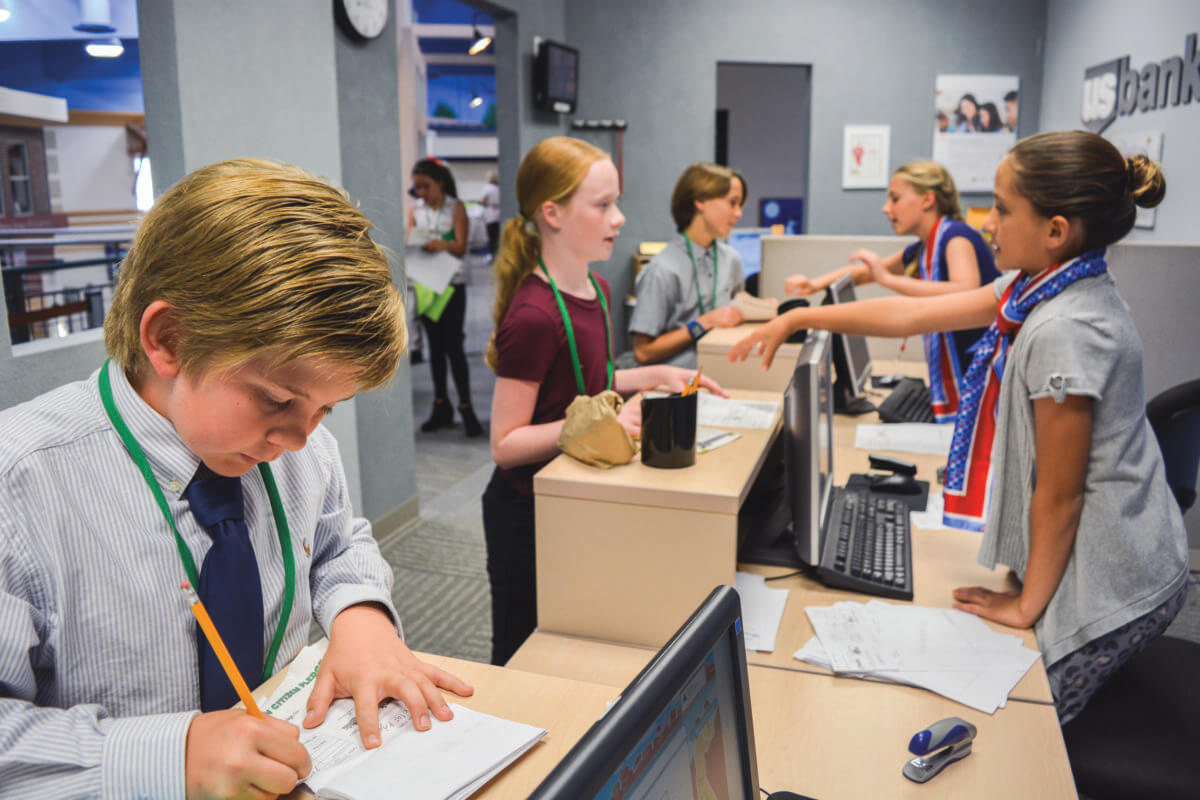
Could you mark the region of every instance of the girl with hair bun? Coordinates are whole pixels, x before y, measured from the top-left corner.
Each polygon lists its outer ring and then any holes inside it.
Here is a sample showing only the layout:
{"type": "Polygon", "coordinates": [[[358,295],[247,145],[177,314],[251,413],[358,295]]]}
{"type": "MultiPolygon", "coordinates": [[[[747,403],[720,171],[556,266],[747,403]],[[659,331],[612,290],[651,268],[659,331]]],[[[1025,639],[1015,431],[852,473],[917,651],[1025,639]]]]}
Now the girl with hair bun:
{"type": "MultiPolygon", "coordinates": [[[[851,254],[849,264],[814,279],[798,274],[785,280],[787,294],[802,295],[825,289],[844,274],[849,274],[857,286],[873,281],[902,295],[935,297],[988,285],[999,276],[991,252],[980,233],[963,221],[959,198],[953,179],[944,166],[934,161],[913,161],[897,169],[890,182],[887,198],[881,210],[898,235],[918,235],[918,241],[884,258],[863,248],[851,254]]],[[[971,361],[970,348],[980,339],[986,328],[956,331],[934,331],[923,336],[934,416],[938,422],[953,422],[958,409],[961,380],[971,361]]]]}
{"type": "MultiPolygon", "coordinates": [[[[524,158],[517,173],[515,186],[520,215],[506,222],[494,268],[496,281],[495,328],[486,359],[497,375],[492,411],[491,450],[496,467],[482,500],[493,615],[493,664],[504,664],[536,626],[533,474],[558,454],[558,440],[568,404],[578,395],[593,395],[610,388],[624,395],[660,386],[680,392],[694,372],[665,365],[615,371],[607,281],[589,271],[588,263],[607,260],[625,218],[617,207],[619,186],[616,168],[603,151],[578,139],[554,136],[535,145],[524,158]]],[[[624,404],[618,419],[632,435],[640,433],[640,403],[635,399],[624,404]]],[[[714,381],[701,377],[701,386],[724,395],[714,381]]]]}
{"type": "Polygon", "coordinates": [[[1180,509],[1166,482],[1161,453],[1145,415],[1141,344],[1128,310],[1106,269],[1105,248],[1123,238],[1134,225],[1136,207],[1155,207],[1167,188],[1159,165],[1141,155],[1126,160],[1111,143],[1093,133],[1049,132],[1020,141],[1003,159],[995,175],[994,206],[985,223],[999,268],[1013,270],[989,286],[937,297],[883,298],[844,305],[792,310],[747,337],[730,352],[735,361],[761,349],[767,366],[779,345],[797,328],[811,328],[878,336],[901,336],[923,331],[991,325],[975,350],[957,419],[945,480],[946,525],[984,531],[978,561],[989,568],[1005,564],[1017,574],[1019,589],[1008,593],[967,586],[954,590],[955,607],[1009,626],[1035,629],[1061,723],[1071,720],[1114,672],[1167,627],[1187,598],[1188,550],[1180,509]]]}

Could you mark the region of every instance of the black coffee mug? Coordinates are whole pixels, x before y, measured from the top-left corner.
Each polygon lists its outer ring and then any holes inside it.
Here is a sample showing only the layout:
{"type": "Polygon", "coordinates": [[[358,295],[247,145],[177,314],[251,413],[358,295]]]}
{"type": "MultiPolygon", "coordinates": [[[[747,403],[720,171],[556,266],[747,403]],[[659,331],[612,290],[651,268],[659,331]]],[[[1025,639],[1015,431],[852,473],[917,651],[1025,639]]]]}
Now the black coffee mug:
{"type": "MultiPolygon", "coordinates": [[[[777,311],[777,315],[782,315],[793,309],[810,306],[809,300],[802,298],[793,298],[784,301],[779,304],[777,311]]],[[[801,344],[805,341],[807,334],[807,329],[798,329],[789,336],[786,341],[788,343],[797,343],[801,344]]]]}
{"type": "Polygon", "coordinates": [[[662,397],[643,397],[641,401],[641,461],[647,466],[663,468],[677,468],[690,466],[695,463],[698,396],[695,392],[686,396],[675,394],[662,397]]]}

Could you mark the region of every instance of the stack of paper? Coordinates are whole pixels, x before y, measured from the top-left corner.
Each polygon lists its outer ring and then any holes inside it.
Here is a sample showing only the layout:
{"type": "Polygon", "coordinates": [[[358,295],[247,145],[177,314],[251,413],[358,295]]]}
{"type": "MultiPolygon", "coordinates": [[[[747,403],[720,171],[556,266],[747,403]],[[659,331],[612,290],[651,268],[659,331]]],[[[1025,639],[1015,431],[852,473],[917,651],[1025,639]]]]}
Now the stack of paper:
{"type": "Polygon", "coordinates": [[[300,725],[328,641],[306,647],[292,664],[286,681],[264,704],[263,711],[300,727],[300,740],[309,752],[313,769],[304,781],[319,798],[333,800],[373,800],[400,796],[436,800],[464,800],[547,734],[543,729],[509,721],[451,704],[455,717],[447,723],[431,717],[432,729],[422,732],[414,730],[407,707],[393,700],[381,704],[379,720],[382,745],[368,752],[362,745],[352,700],[345,698],[334,701],[321,725],[309,731],[300,725]]]}
{"type": "Polygon", "coordinates": [[[856,426],[855,448],[872,451],[881,450],[944,456],[948,455],[955,426],[947,424],[923,423],[889,423],[887,424],[860,424],[856,426]]]}
{"type": "Polygon", "coordinates": [[[1020,637],[996,632],[976,616],[958,610],[894,605],[875,600],[868,603],[840,602],[828,607],[810,606],[805,609],[816,635],[793,657],[841,673],[862,677],[868,676],[924,688],[989,714],[1005,705],[1010,692],[1041,653],[1024,646],[1020,637]]]}
{"type": "Polygon", "coordinates": [[[784,612],[788,596],[788,590],[768,587],[763,576],[739,571],[735,576],[735,587],[739,595],[742,613],[745,647],[747,651],[772,652],[775,648],[775,643],[784,612]]]}

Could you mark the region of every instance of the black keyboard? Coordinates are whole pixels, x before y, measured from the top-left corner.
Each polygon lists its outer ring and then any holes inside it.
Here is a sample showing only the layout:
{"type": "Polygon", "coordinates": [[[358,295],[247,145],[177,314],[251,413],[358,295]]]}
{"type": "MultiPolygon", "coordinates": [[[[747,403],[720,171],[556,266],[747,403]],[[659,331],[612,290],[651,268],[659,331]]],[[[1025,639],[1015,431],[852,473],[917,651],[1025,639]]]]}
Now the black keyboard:
{"type": "Polygon", "coordinates": [[[821,562],[817,569],[818,576],[826,585],[883,597],[912,600],[912,563],[909,508],[903,501],[866,492],[836,489],[827,522],[821,562]]]}
{"type": "Polygon", "coordinates": [[[930,392],[922,380],[911,378],[904,378],[878,406],[877,411],[882,422],[915,422],[932,423],[936,421],[933,412],[930,392]]]}

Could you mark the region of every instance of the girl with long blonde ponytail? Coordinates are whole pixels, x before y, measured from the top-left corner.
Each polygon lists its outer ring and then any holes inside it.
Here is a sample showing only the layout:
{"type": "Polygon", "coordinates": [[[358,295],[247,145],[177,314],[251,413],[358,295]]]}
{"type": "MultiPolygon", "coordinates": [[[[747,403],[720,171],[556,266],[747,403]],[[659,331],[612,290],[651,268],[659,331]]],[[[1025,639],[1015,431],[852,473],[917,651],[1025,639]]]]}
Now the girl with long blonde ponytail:
{"type": "MultiPolygon", "coordinates": [[[[943,165],[933,161],[914,161],[899,167],[892,176],[882,210],[897,235],[916,235],[918,240],[884,258],[867,248],[852,252],[847,265],[815,278],[797,274],[785,280],[785,292],[800,295],[823,290],[843,275],[850,275],[856,285],[873,282],[905,296],[926,297],[962,292],[993,283],[999,276],[991,250],[979,231],[964,223],[954,179],[943,165]]],[[[929,389],[933,418],[940,423],[954,422],[962,394],[960,384],[971,362],[970,350],[983,335],[985,328],[952,331],[933,331],[922,337],[929,375],[929,389]]]]}
{"type": "MultiPolygon", "coordinates": [[[[522,160],[515,186],[520,214],[505,225],[495,268],[495,328],[486,359],[497,375],[492,407],[491,448],[496,469],[482,499],[493,615],[493,664],[504,664],[536,626],[533,474],[558,454],[558,440],[568,404],[579,394],[593,395],[609,387],[626,396],[659,385],[679,392],[694,373],[666,365],[614,371],[607,281],[589,271],[589,262],[608,261],[624,218],[617,206],[619,180],[615,166],[603,151],[575,138],[553,137],[536,144],[522,160]]],[[[625,403],[619,420],[632,435],[640,434],[640,402],[625,403]]],[[[704,378],[700,385],[721,394],[720,386],[704,378]]]]}

